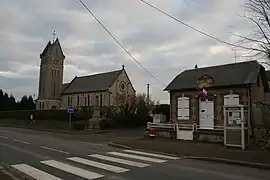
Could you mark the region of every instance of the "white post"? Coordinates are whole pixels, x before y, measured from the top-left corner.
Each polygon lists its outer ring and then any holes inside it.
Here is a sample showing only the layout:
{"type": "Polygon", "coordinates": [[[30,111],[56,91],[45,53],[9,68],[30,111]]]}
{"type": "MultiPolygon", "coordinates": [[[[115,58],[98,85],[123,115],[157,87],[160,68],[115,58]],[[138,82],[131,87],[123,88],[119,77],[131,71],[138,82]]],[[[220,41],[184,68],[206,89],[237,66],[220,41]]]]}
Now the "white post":
{"type": "Polygon", "coordinates": [[[241,109],[241,136],[242,150],[246,149],[245,148],[245,129],[244,114],[244,110],[243,112],[244,108],[242,106],[241,109]]]}
{"type": "Polygon", "coordinates": [[[223,127],[224,131],[224,146],[226,146],[226,132],[227,120],[227,116],[226,107],[223,107],[224,121],[224,129],[223,127]]]}
{"type": "Polygon", "coordinates": [[[69,113],[69,129],[71,129],[71,113],[69,113]]]}
{"type": "Polygon", "coordinates": [[[178,139],[179,130],[179,126],[177,122],[175,125],[176,131],[176,139],[178,139]]]}

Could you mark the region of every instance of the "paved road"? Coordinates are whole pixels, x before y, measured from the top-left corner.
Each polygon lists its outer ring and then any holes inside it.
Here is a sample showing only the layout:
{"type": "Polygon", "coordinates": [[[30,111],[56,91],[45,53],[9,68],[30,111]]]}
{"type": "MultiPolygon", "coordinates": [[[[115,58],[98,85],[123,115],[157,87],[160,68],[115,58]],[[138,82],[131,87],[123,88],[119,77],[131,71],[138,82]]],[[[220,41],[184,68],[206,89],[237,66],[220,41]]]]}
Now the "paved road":
{"type": "MultiPolygon", "coordinates": [[[[12,128],[0,128],[0,160],[5,163],[10,165],[40,180],[58,180],[63,179],[68,180],[91,179],[129,180],[149,179],[162,180],[166,179],[171,180],[229,180],[265,180],[269,179],[270,172],[268,171],[221,164],[216,164],[179,158],[163,156],[158,154],[145,154],[145,152],[138,151],[132,152],[107,146],[104,133],[102,137],[87,135],[81,136],[39,132],[31,130],[24,130],[12,128]],[[87,142],[80,141],[82,137],[87,138],[87,142]]],[[[112,136],[110,133],[106,136],[112,136]]]]}

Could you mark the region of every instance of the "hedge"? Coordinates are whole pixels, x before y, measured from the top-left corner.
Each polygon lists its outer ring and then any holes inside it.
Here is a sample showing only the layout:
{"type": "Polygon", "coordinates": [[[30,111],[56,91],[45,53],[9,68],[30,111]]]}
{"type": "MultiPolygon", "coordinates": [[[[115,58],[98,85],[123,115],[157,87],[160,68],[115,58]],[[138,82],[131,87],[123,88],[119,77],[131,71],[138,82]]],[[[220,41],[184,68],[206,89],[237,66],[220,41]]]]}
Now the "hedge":
{"type": "MultiPolygon", "coordinates": [[[[31,114],[33,115],[35,120],[51,120],[62,121],[66,121],[69,119],[69,115],[66,110],[22,110],[14,110],[12,111],[0,111],[0,119],[12,119],[29,120],[31,114]]],[[[92,112],[87,112],[79,111],[81,112],[76,112],[72,114],[72,121],[83,120],[89,119],[92,115],[92,112]]]]}
{"type": "Polygon", "coordinates": [[[104,129],[111,128],[129,128],[142,126],[146,126],[147,124],[147,122],[152,122],[152,117],[148,116],[143,116],[133,115],[131,116],[117,116],[109,118],[104,118],[100,123],[100,128],[104,129]]]}
{"type": "MultiPolygon", "coordinates": [[[[13,111],[0,111],[0,122],[2,118],[3,119],[12,119],[25,120],[29,120],[31,114],[33,115],[35,120],[37,121],[48,120],[60,121],[64,121],[68,122],[69,116],[69,115],[66,110],[15,110],[13,111]]],[[[124,128],[131,127],[146,126],[147,122],[152,121],[152,117],[148,116],[144,116],[134,115],[129,116],[119,115],[121,116],[107,117],[103,118],[100,123],[100,128],[102,129],[113,128],[124,128]]],[[[91,117],[92,115],[92,111],[81,111],[77,112],[72,113],[72,121],[74,124],[73,128],[78,129],[84,129],[85,125],[88,125],[88,121],[91,117]]]]}

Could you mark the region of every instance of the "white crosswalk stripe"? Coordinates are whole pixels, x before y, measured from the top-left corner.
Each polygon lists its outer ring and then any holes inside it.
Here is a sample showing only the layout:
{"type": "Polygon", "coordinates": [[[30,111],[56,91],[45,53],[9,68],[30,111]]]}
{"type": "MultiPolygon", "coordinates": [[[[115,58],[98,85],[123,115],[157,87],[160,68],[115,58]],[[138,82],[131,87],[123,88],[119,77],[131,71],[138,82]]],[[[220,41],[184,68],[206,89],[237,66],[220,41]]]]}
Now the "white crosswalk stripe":
{"type": "Polygon", "coordinates": [[[117,173],[121,173],[125,172],[130,171],[130,169],[126,169],[124,168],[111,165],[106,164],[93,161],[90,160],[77,157],[74,157],[70,158],[66,158],[72,161],[74,161],[78,163],[80,163],[91,166],[102,169],[113,172],[117,173]]]}
{"type": "Polygon", "coordinates": [[[88,155],[88,156],[96,158],[103,160],[109,161],[122,164],[136,167],[141,167],[139,168],[150,166],[150,164],[148,164],[132,161],[123,159],[107,156],[96,154],[92,154],[94,155],[88,155]]]}
{"type": "Polygon", "coordinates": [[[90,180],[100,178],[105,176],[103,175],[89,171],[69,165],[68,164],[53,160],[48,160],[46,161],[41,161],[41,163],[45,164],[52,167],[71,173],[84,178],[90,180]]]}
{"type": "Polygon", "coordinates": [[[131,154],[122,153],[118,152],[108,152],[108,154],[113,155],[120,156],[128,158],[141,160],[146,161],[158,163],[163,163],[167,161],[165,160],[153,158],[142,156],[135,155],[131,154]]]}
{"type": "Polygon", "coordinates": [[[125,152],[132,153],[136,154],[149,156],[161,158],[173,160],[176,160],[180,158],[178,157],[170,156],[157,154],[144,152],[132,150],[122,150],[125,152]]]}
{"type": "Polygon", "coordinates": [[[33,178],[40,180],[63,180],[57,177],[47,173],[35,168],[30,166],[26,164],[19,164],[15,165],[12,165],[12,167],[24,173],[33,178]]]}
{"type": "Polygon", "coordinates": [[[92,154],[87,156],[87,160],[81,157],[70,157],[64,162],[54,160],[50,160],[40,161],[40,162],[43,166],[34,167],[26,164],[20,164],[12,165],[12,167],[22,172],[35,179],[42,180],[62,180],[64,174],[57,175],[57,171],[53,171],[53,175],[48,172],[44,172],[42,167],[47,166],[66,172],[85,179],[91,180],[104,177],[108,172],[117,173],[122,173],[126,172],[131,171],[131,166],[139,168],[143,168],[151,165],[151,163],[163,163],[169,160],[176,160],[180,158],[177,157],[146,152],[131,150],[123,150],[120,152],[107,152],[104,155],[100,154],[92,154]],[[103,170],[101,174],[86,169],[92,168],[91,167],[103,170]],[[85,168],[75,167],[81,164],[86,165],[85,168]],[[102,160],[102,163],[97,161],[102,160]],[[124,165],[129,166],[124,168],[124,165]],[[132,158],[134,160],[128,160],[132,158]],[[146,160],[149,163],[145,163],[146,160]],[[114,165],[109,164],[113,163],[114,165]],[[72,163],[72,165],[69,164],[72,163]]]}

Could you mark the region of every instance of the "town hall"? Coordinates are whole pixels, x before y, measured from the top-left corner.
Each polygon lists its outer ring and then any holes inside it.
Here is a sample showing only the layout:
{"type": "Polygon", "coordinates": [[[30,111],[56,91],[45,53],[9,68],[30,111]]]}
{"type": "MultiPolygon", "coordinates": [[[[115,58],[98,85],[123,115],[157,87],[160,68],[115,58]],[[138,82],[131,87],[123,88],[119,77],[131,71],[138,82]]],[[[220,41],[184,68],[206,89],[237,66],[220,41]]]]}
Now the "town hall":
{"type": "Polygon", "coordinates": [[[70,106],[76,107],[105,106],[117,106],[120,102],[120,97],[127,99],[131,97],[134,97],[136,92],[125,70],[124,64],[121,68],[109,72],[75,77],[69,83],[63,83],[63,77],[65,57],[58,38],[55,40],[49,41],[40,56],[41,61],[40,68],[39,81],[38,96],[36,106],[36,110],[62,109],[66,109],[70,106]]]}

